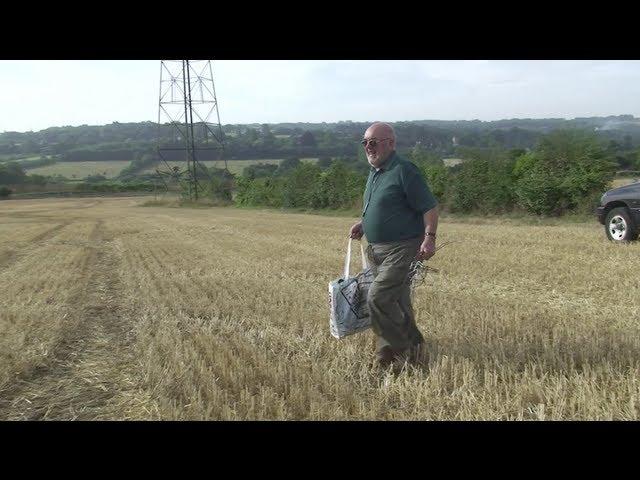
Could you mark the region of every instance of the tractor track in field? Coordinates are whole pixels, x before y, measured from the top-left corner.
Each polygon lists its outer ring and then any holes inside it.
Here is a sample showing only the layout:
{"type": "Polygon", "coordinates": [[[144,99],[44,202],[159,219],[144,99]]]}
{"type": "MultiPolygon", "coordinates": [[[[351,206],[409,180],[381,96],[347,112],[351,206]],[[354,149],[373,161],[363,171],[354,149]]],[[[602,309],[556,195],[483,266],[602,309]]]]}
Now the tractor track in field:
{"type": "MultiPolygon", "coordinates": [[[[0,420],[79,420],[122,419],[123,406],[133,399],[136,388],[135,361],[132,352],[130,326],[126,324],[121,307],[118,303],[121,288],[116,268],[120,260],[104,234],[103,222],[99,219],[90,235],[87,250],[87,258],[82,268],[83,283],[79,287],[71,303],[77,315],[50,356],[50,360],[18,377],[0,392],[0,420]]],[[[55,227],[41,236],[40,241],[55,234],[55,227]]]]}

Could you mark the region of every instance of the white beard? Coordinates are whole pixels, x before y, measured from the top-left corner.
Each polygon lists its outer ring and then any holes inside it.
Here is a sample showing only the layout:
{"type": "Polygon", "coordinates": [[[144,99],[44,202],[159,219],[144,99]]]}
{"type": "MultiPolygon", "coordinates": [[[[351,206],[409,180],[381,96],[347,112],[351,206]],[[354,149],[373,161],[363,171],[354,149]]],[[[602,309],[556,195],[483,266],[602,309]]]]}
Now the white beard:
{"type": "Polygon", "coordinates": [[[379,164],[379,157],[375,156],[371,156],[367,155],[367,158],[368,162],[372,167],[377,168],[378,168],[379,164]]]}

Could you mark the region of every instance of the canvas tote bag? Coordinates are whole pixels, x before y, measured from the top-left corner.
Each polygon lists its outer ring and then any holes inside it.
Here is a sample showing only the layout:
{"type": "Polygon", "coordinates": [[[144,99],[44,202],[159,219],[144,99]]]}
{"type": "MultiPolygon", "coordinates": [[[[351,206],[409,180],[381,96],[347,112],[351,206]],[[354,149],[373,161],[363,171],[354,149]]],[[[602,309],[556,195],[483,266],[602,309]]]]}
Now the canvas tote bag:
{"type": "Polygon", "coordinates": [[[363,271],[350,277],[351,245],[352,238],[349,238],[343,276],[330,282],[329,287],[330,319],[330,332],[336,338],[340,339],[369,328],[371,324],[367,303],[367,292],[373,280],[372,270],[368,265],[362,244],[360,244],[362,259],[363,271]]]}

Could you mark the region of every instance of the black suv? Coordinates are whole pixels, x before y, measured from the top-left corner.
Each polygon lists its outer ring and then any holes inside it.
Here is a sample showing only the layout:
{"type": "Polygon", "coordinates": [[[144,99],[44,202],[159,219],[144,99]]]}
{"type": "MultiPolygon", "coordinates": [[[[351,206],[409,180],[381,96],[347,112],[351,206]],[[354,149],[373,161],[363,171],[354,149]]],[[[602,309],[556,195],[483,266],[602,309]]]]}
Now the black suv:
{"type": "Polygon", "coordinates": [[[596,210],[596,212],[599,222],[604,225],[606,234],[609,240],[616,242],[626,242],[638,239],[640,220],[640,183],[634,183],[632,184],[620,187],[605,192],[601,198],[600,205],[596,210]]]}

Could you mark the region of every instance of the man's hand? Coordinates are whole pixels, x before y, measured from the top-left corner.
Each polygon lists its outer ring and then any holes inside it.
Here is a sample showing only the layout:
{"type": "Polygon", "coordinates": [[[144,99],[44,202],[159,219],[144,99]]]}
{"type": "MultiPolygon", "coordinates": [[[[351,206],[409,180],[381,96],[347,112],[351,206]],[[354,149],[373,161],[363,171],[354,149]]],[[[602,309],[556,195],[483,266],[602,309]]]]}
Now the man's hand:
{"type": "Polygon", "coordinates": [[[426,236],[420,247],[417,257],[418,260],[427,260],[435,254],[436,250],[436,246],[435,237],[431,236],[426,236]]]}
{"type": "Polygon", "coordinates": [[[349,236],[353,239],[360,240],[364,234],[362,226],[362,222],[358,222],[351,227],[349,236]]]}

